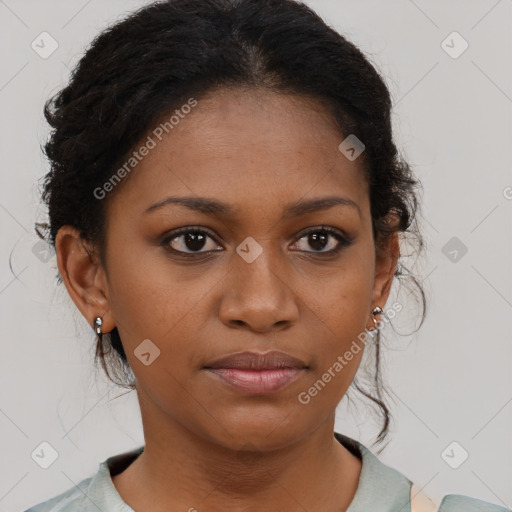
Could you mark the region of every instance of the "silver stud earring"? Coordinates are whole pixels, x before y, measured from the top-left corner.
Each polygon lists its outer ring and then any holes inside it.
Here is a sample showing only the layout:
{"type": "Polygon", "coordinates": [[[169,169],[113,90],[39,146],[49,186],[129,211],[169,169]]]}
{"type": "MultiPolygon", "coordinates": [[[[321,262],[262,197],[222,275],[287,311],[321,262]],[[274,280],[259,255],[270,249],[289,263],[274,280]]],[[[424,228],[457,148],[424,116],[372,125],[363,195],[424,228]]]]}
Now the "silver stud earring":
{"type": "Polygon", "coordinates": [[[96,333],[100,335],[102,334],[101,327],[103,323],[102,317],[99,316],[95,318],[94,323],[94,328],[96,333]]]}
{"type": "Polygon", "coordinates": [[[376,319],[375,320],[375,315],[381,314],[384,311],[378,306],[372,310],[371,316],[372,314],[372,319],[374,323],[375,327],[375,330],[377,330],[379,326],[379,325],[376,319]]]}

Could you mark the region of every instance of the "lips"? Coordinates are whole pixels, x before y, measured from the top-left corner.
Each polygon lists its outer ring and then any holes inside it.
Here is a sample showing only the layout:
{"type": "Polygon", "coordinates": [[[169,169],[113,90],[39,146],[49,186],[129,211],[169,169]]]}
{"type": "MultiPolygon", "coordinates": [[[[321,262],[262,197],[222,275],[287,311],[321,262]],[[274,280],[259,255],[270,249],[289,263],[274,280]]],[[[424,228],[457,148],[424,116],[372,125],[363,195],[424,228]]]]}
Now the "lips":
{"type": "Polygon", "coordinates": [[[266,353],[248,352],[239,352],[215,360],[205,365],[204,369],[217,380],[235,390],[244,394],[260,395],[276,392],[286,387],[299,378],[309,367],[299,359],[280,351],[271,351],[266,353]]]}
{"type": "Polygon", "coordinates": [[[281,351],[271,351],[264,353],[246,351],[236,353],[216,359],[204,366],[208,369],[221,369],[256,370],[273,370],[287,368],[307,368],[307,365],[301,360],[281,351]]]}

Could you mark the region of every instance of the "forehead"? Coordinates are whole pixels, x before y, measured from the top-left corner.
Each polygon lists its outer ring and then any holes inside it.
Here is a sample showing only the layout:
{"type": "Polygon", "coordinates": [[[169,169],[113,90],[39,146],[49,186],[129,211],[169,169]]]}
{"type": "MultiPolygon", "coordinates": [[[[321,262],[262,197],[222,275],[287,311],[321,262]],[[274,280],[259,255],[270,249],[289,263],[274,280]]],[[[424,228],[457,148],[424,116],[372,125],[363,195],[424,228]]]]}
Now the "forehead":
{"type": "MultiPolygon", "coordinates": [[[[350,161],[337,149],[344,137],[327,108],[319,102],[304,97],[259,90],[224,89],[209,94],[198,100],[196,106],[175,118],[171,129],[154,132],[154,126],[147,133],[154,143],[153,148],[141,159],[123,185],[122,193],[114,198],[114,203],[129,204],[132,211],[141,212],[167,195],[177,195],[218,197],[243,211],[244,205],[269,209],[304,198],[331,195],[342,195],[357,203],[364,209],[367,205],[367,186],[364,176],[362,159],[350,161]]],[[[172,112],[162,118],[162,123],[170,119],[172,112]]]]}

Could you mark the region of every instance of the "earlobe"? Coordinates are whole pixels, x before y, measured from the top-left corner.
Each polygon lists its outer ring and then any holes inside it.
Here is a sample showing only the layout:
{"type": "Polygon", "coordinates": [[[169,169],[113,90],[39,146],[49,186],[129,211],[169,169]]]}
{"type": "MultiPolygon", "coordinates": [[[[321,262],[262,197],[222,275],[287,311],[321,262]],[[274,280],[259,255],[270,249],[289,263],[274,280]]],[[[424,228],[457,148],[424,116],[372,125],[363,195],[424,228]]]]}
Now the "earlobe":
{"type": "Polygon", "coordinates": [[[91,326],[97,316],[101,316],[103,320],[102,331],[107,333],[115,327],[111,313],[107,283],[104,270],[99,257],[86,242],[82,239],[78,230],[71,226],[64,226],[59,229],[56,239],[57,264],[64,283],[71,298],[91,326]]]}

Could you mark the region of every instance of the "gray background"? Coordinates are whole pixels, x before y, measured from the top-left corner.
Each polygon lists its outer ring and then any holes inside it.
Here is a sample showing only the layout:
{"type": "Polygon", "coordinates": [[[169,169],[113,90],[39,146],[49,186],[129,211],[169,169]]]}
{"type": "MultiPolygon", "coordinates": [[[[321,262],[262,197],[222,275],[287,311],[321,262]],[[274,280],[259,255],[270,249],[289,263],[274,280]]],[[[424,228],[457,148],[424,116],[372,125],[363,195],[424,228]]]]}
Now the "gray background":
{"type": "MultiPolygon", "coordinates": [[[[419,218],[427,246],[425,256],[414,266],[428,294],[431,308],[420,332],[400,337],[386,326],[385,378],[393,394],[392,440],[379,458],[404,473],[437,503],[446,493],[460,493],[512,507],[512,341],[510,325],[512,302],[512,180],[510,146],[512,133],[511,1],[327,0],[306,2],[365,52],[386,78],[396,104],[393,119],[397,142],[424,184],[423,216],[419,218]],[[455,30],[470,44],[465,52],[453,59],[441,44],[455,30]],[[444,450],[453,442],[458,442],[449,458],[452,465],[460,461],[463,448],[470,456],[457,470],[449,466],[444,450]]],[[[43,101],[62,86],[88,43],[102,28],[145,2],[130,0],[80,0],[58,1],[0,0],[1,65],[0,69],[1,145],[0,229],[0,303],[2,335],[0,425],[0,512],[19,510],[57,494],[94,473],[100,460],[144,443],[135,394],[114,388],[93,371],[93,332],[55,281],[55,257],[37,242],[32,230],[34,220],[45,218],[38,199],[37,181],[48,169],[39,147],[48,132],[42,116],[43,101]],[[45,440],[58,451],[58,459],[47,469],[40,468],[30,455],[45,440]],[[59,43],[55,52],[44,60],[30,45],[45,30],[59,43]]],[[[342,401],[335,429],[363,441],[369,448],[378,429],[365,402],[360,402],[359,413],[342,401]]],[[[395,288],[388,304],[397,298],[406,304],[403,316],[395,320],[396,331],[410,333],[410,324],[404,319],[418,314],[411,296],[395,288]]],[[[464,41],[449,37],[446,43],[458,54],[464,41]]]]}

